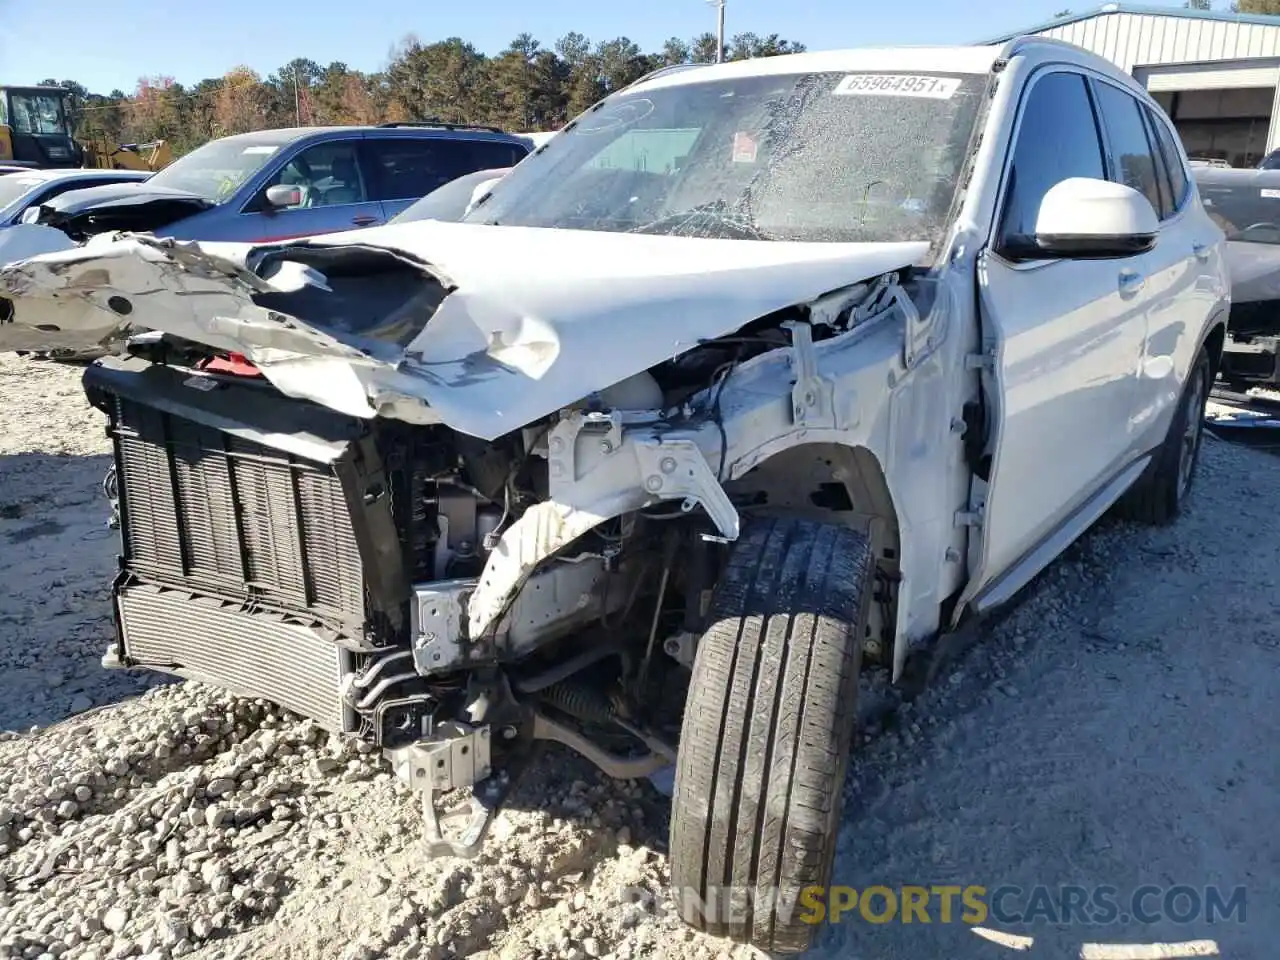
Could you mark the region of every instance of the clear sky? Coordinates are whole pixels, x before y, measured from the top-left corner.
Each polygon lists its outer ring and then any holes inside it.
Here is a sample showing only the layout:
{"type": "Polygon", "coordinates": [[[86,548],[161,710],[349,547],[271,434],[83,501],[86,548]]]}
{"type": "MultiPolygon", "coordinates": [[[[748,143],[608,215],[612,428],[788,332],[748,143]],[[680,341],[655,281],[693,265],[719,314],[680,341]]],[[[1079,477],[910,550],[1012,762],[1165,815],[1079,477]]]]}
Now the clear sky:
{"type": "MultiPolygon", "coordinates": [[[[633,3],[590,0],[296,0],[286,3],[275,0],[0,0],[0,83],[34,83],[46,78],[77,81],[102,94],[116,88],[131,92],[140,76],[168,75],[187,85],[244,63],[265,75],[299,55],[325,64],[338,59],[357,69],[376,70],[386,65],[391,48],[410,31],[425,42],[457,35],[489,54],[499,51],[519,32],[528,31],[546,46],[573,29],[594,41],[624,36],[653,51],[669,36],[689,37],[715,28],[715,9],[705,0],[642,0],[633,3]]],[[[1065,7],[1088,11],[1102,0],[909,0],[905,2],[858,2],[854,0],[727,0],[726,32],[777,33],[815,49],[894,43],[965,43],[1039,23],[1065,7]]]]}

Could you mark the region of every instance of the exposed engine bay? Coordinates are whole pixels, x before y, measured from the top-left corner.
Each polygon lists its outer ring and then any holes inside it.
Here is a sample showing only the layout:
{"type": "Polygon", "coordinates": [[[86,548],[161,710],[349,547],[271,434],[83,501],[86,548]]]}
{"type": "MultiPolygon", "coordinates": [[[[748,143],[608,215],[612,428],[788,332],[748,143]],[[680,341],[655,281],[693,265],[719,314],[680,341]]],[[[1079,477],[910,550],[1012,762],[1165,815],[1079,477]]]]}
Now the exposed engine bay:
{"type": "MultiPolygon", "coordinates": [[[[123,352],[85,370],[87,395],[109,418],[116,460],[107,484],[122,537],[121,569],[114,585],[119,638],[107,662],[163,670],[275,701],[335,731],[372,740],[387,752],[401,778],[424,791],[429,833],[439,853],[474,853],[494,808],[540,740],[563,742],[615,777],[644,777],[675,762],[687,678],[730,545],[754,514],[811,516],[862,530],[876,550],[875,596],[862,647],[865,658],[901,669],[901,633],[928,634],[939,622],[913,622],[897,601],[906,564],[883,469],[866,447],[887,424],[879,385],[927,362],[947,313],[908,265],[788,306],[757,312],[743,324],[708,308],[704,319],[654,317],[655,338],[638,338],[630,351],[599,352],[616,331],[584,314],[582,328],[527,320],[543,287],[530,285],[520,311],[441,270],[423,283],[424,266],[409,255],[364,245],[293,244],[248,251],[236,262],[164,240],[125,238],[91,242],[60,265],[57,254],[4,270],[3,288],[15,295],[17,334],[123,344],[123,352]],[[461,787],[472,790],[465,825],[446,838],[434,800],[461,787]],[[665,331],[711,331],[671,350],[665,331]]],[[[765,277],[760,297],[788,297],[765,277]]],[[[869,266],[890,262],[890,251],[872,250],[869,266]]],[[[708,279],[677,280],[694,291],[708,279]]]]}
{"type": "MultiPolygon", "coordinates": [[[[357,734],[393,751],[438,738],[445,729],[450,754],[484,756],[483,743],[450,722],[529,735],[537,727],[570,738],[573,724],[602,724],[637,745],[658,741],[642,708],[674,662],[644,643],[698,628],[699,594],[713,551],[680,510],[635,514],[604,524],[537,567],[489,636],[468,636],[466,607],[502,530],[548,493],[547,424],[487,444],[437,426],[354,420],[302,401],[287,400],[262,381],[206,359],[204,371],[135,359],[110,359],[85,371],[89,396],[108,415],[117,457],[111,479],[125,555],[115,589],[119,629],[116,662],[165,670],[275,700],[337,732],[357,734]]],[[[597,757],[623,775],[640,776],[670,762],[669,750],[635,757],[597,757]]],[[[155,354],[159,341],[145,341],[135,349],[155,354]]],[[[455,770],[442,785],[467,785],[455,770]]]]}
{"type": "MultiPolygon", "coordinates": [[[[85,372],[88,395],[109,417],[117,457],[110,482],[125,550],[115,587],[119,632],[115,663],[161,669],[275,700],[335,731],[370,738],[443,791],[482,779],[497,755],[541,738],[564,741],[618,777],[647,776],[674,761],[683,678],[703,623],[721,552],[714,526],[688,503],[662,504],[607,520],[535,565],[487,632],[471,634],[467,606],[503,533],[535,504],[549,501],[553,417],[487,443],[439,425],[412,425],[388,419],[360,420],[281,395],[241,358],[163,336],[142,336],[130,343],[128,359],[109,358],[85,372]],[[478,733],[498,730],[507,740],[491,748],[478,733]],[[677,706],[664,717],[653,705],[677,706]]],[[[566,416],[583,418],[587,442],[606,445],[610,421],[591,407],[675,408],[747,358],[787,345],[786,333],[774,321],[683,355],[651,374],[638,375],[566,416]]],[[[743,509],[764,498],[748,491],[740,497],[743,509]]]]}

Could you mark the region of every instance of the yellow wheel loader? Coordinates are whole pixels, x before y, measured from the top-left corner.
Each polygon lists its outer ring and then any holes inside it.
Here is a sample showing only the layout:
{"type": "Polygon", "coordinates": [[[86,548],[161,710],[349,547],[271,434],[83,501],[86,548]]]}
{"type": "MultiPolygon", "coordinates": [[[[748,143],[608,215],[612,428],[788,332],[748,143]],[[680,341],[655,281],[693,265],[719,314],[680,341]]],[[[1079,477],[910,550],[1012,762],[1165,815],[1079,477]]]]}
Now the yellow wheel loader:
{"type": "Polygon", "coordinates": [[[158,140],[145,143],[112,145],[105,140],[98,139],[90,140],[79,140],[84,153],[84,166],[105,169],[119,169],[156,172],[171,163],[173,158],[171,149],[166,140],[158,140]]]}
{"type": "Polygon", "coordinates": [[[68,91],[63,87],[39,86],[0,86],[0,163],[43,168],[73,168],[82,166],[84,150],[75,140],[68,108],[68,91]]]}
{"type": "Polygon", "coordinates": [[[53,86],[0,86],[0,165],[16,165],[44,169],[81,167],[146,171],[154,172],[168,165],[174,158],[166,140],[137,144],[113,144],[103,138],[79,140],[75,137],[66,88],[53,86]]]}

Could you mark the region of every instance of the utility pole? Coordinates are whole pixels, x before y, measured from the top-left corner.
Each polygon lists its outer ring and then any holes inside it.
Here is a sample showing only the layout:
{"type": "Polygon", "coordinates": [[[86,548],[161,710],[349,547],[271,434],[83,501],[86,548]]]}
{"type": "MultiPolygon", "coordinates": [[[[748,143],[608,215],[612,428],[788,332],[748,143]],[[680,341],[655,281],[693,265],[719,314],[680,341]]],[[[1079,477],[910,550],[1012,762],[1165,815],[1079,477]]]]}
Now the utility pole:
{"type": "Polygon", "coordinates": [[[297,64],[295,62],[294,66],[293,75],[295,90],[295,120],[298,127],[302,126],[300,108],[299,75],[297,64]]]}
{"type": "Polygon", "coordinates": [[[724,58],[725,42],[725,12],[726,0],[715,0],[717,8],[718,20],[716,62],[718,63],[723,62],[724,58]]]}

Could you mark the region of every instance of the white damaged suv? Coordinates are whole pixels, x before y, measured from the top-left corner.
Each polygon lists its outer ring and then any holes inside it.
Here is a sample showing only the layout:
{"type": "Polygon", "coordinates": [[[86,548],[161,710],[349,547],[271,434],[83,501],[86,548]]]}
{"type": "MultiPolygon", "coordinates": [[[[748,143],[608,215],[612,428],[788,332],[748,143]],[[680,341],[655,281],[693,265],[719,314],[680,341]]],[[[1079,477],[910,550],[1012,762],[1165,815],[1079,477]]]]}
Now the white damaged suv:
{"type": "Polygon", "coordinates": [[[908,657],[1009,599],[1112,506],[1150,523],[1173,520],[1193,483],[1205,399],[1223,346],[1229,298],[1220,231],[1203,211],[1173,127],[1144,90],[1106,61],[1062,43],[1027,37],[999,47],[877,49],[807,54],[661,71],[595,105],[498,182],[459,223],[419,222],[270,245],[180,243],[142,235],[110,235],[0,270],[0,350],[118,345],[120,354],[86,369],[85,386],[114,438],[113,491],[123,547],[114,593],[118,632],[106,661],[163,670],[274,700],[334,731],[376,741],[405,780],[425,791],[429,850],[465,856],[478,848],[494,806],[541,741],[560,741],[616,777],[643,777],[675,764],[670,863],[679,909],[696,926],[777,952],[803,950],[812,932],[786,905],[829,875],[864,663],[899,679],[908,657]]]}

